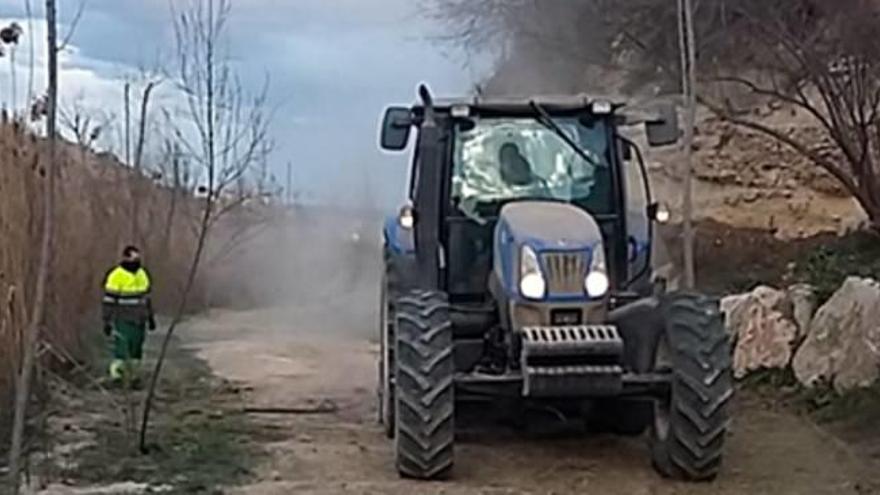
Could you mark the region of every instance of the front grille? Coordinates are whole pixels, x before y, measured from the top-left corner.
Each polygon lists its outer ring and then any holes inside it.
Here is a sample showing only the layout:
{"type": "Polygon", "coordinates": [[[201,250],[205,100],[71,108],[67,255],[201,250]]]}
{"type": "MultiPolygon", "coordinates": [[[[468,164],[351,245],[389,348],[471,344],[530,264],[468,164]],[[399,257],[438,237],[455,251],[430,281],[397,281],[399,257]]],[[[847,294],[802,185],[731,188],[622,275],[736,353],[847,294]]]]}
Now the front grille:
{"type": "Polygon", "coordinates": [[[583,293],[584,281],[587,269],[587,261],[585,253],[543,253],[542,258],[546,273],[548,291],[550,295],[567,295],[583,293]]]}

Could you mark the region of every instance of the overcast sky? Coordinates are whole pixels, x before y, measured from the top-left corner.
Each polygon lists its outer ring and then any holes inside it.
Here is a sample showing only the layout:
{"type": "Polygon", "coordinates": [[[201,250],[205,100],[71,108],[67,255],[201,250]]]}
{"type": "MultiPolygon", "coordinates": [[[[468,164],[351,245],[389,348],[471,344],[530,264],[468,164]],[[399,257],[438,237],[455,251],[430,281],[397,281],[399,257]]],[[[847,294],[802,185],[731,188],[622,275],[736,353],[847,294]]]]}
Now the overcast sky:
{"type": "MultiPolygon", "coordinates": [[[[410,103],[414,98],[415,85],[426,80],[437,94],[465,94],[482,75],[479,64],[465,64],[466,58],[428,40],[438,29],[418,15],[416,0],[234,0],[229,39],[235,63],[247,86],[256,92],[268,73],[270,80],[271,106],[275,110],[272,131],[276,146],[272,162],[282,182],[285,163],[292,161],[297,185],[316,200],[326,200],[338,193],[348,201],[359,202],[368,187],[377,206],[389,207],[399,202],[406,172],[405,157],[383,155],[376,149],[377,123],[382,108],[389,103],[410,103]]],[[[154,67],[157,60],[168,62],[173,42],[169,0],[86,0],[86,9],[62,58],[62,104],[71,107],[75,101],[92,110],[100,107],[106,115],[122,113],[122,80],[140,67],[154,67]]],[[[27,96],[27,35],[17,54],[16,92],[20,108],[27,96]]],[[[7,20],[24,17],[25,0],[0,0],[0,16],[7,20]]],[[[0,63],[0,100],[9,107],[11,91],[8,63],[0,63]]],[[[62,33],[73,18],[78,0],[60,0],[62,33]]],[[[38,68],[34,83],[38,93],[44,85],[44,72],[38,68]]],[[[36,15],[43,16],[43,0],[31,0],[36,15]]],[[[44,56],[43,43],[37,42],[38,67],[44,56]]],[[[44,26],[33,26],[34,35],[41,39],[44,26]]],[[[187,2],[170,0],[178,8],[187,2]]]]}

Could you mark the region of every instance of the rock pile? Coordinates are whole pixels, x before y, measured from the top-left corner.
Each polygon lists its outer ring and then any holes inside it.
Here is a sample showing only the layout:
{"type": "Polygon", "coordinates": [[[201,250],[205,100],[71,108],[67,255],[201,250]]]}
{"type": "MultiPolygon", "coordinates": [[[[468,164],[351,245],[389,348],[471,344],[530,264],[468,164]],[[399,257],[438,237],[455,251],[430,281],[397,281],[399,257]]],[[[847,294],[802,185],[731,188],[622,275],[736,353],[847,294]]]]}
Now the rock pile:
{"type": "Polygon", "coordinates": [[[741,378],[754,371],[773,369],[791,369],[801,384],[808,388],[830,383],[839,392],[871,385],[880,378],[880,283],[874,280],[852,277],[814,314],[815,301],[812,289],[805,285],[796,285],[783,290],[762,286],[749,293],[725,297],[720,305],[726,316],[727,328],[734,342],[734,368],[736,376],[741,378]]]}

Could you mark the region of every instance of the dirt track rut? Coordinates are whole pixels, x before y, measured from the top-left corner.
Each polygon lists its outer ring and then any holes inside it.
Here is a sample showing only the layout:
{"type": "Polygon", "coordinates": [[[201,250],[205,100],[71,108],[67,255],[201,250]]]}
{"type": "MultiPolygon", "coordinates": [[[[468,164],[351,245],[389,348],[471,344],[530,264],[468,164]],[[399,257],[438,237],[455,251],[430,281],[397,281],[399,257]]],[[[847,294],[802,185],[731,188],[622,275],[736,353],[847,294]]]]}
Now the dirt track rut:
{"type": "Polygon", "coordinates": [[[711,484],[686,485],[662,480],[651,470],[643,440],[581,434],[539,436],[503,431],[465,431],[457,445],[457,462],[453,481],[426,484],[399,480],[392,464],[392,443],[386,440],[375,420],[375,346],[369,342],[374,326],[366,311],[354,311],[342,300],[337,307],[313,303],[299,310],[283,309],[242,312],[216,312],[192,322],[186,333],[189,345],[221,376],[244,385],[251,405],[295,406],[326,398],[339,405],[338,413],[310,416],[262,416],[257,419],[278,433],[281,440],[264,446],[272,459],[259,469],[258,480],[248,486],[229,489],[229,493],[254,494],[347,494],[351,493],[422,494],[595,493],[628,495],[649,494],[860,494],[873,492],[860,482],[867,469],[845,444],[803,419],[786,412],[775,411],[742,394],[737,398],[735,422],[721,478],[711,484]]]}

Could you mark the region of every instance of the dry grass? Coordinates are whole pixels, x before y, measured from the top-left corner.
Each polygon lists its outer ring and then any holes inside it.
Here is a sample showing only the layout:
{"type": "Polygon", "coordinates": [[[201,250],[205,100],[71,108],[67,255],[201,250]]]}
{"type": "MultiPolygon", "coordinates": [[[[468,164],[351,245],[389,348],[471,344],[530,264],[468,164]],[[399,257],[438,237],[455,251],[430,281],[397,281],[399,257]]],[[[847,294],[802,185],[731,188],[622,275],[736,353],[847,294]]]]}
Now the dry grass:
{"type": "MultiPolygon", "coordinates": [[[[43,340],[76,356],[81,352],[88,332],[98,331],[94,324],[99,308],[100,285],[103,275],[115,262],[122,247],[129,243],[139,244],[144,251],[155,282],[156,297],[159,308],[177,299],[181,276],[188,265],[193,236],[193,224],[186,212],[195,212],[197,206],[192,199],[179,201],[171,227],[166,229],[172,192],[122,166],[113,157],[96,155],[73,145],[60,146],[56,233],[53,251],[46,318],[43,340]],[[131,211],[133,190],[141,201],[139,224],[147,234],[135,240],[131,211]]],[[[22,343],[21,334],[33,290],[41,213],[41,182],[46,176],[39,154],[45,143],[13,125],[0,123],[0,414],[11,409],[12,380],[19,364],[22,343]]],[[[9,423],[4,418],[0,417],[0,425],[9,423]]]]}

